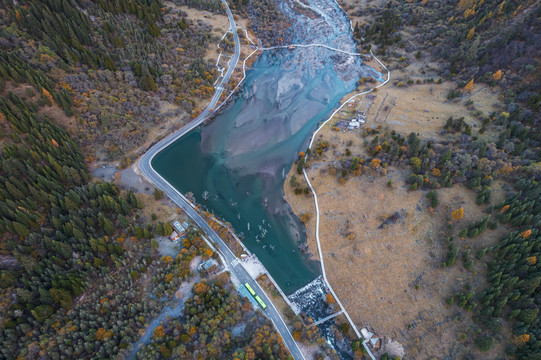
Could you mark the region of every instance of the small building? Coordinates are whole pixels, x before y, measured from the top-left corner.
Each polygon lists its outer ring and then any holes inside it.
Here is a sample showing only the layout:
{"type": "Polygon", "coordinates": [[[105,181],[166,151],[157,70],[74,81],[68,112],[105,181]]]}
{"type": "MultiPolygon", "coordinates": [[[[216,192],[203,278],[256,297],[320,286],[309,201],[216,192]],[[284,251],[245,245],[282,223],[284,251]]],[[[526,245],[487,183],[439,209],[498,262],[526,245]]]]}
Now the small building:
{"type": "Polygon", "coordinates": [[[360,127],[360,122],[356,119],[352,119],[349,123],[347,127],[347,130],[352,130],[361,128],[360,127]]]}
{"type": "Polygon", "coordinates": [[[170,236],[170,240],[173,241],[179,240],[180,236],[179,235],[176,231],[173,231],[170,236]]]}
{"type": "Polygon", "coordinates": [[[355,103],[355,102],[356,101],[352,100],[348,102],[348,106],[351,107],[353,107],[355,103]]]}
{"type": "Polygon", "coordinates": [[[293,45],[289,45],[288,49],[289,48],[291,50],[292,50],[296,47],[293,45]]]}
{"type": "Polygon", "coordinates": [[[382,344],[382,339],[380,338],[374,333],[368,330],[363,328],[361,331],[362,336],[365,338],[368,344],[372,349],[377,351],[381,348],[382,344]]]}
{"type": "Polygon", "coordinates": [[[215,260],[211,258],[207,260],[198,265],[198,270],[203,270],[207,272],[207,274],[211,274],[217,271],[218,267],[218,266],[215,260]]]}
{"type": "Polygon", "coordinates": [[[180,237],[184,237],[188,228],[188,223],[184,222],[181,225],[180,221],[176,220],[174,220],[171,224],[174,229],[180,238],[180,237]]]}

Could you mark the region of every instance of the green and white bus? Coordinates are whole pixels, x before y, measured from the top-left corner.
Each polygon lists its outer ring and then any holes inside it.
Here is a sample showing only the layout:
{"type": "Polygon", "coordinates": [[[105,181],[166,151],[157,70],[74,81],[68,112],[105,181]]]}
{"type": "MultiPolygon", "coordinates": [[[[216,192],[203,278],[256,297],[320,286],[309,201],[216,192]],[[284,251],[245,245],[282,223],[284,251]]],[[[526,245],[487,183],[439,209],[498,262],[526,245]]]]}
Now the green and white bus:
{"type": "Polygon", "coordinates": [[[256,294],[254,290],[252,288],[248,283],[246,283],[244,284],[246,288],[250,293],[252,296],[256,296],[256,294]]]}
{"type": "Polygon", "coordinates": [[[262,309],[266,309],[267,307],[266,305],[257,294],[256,296],[255,294],[255,298],[261,307],[262,309]]]}

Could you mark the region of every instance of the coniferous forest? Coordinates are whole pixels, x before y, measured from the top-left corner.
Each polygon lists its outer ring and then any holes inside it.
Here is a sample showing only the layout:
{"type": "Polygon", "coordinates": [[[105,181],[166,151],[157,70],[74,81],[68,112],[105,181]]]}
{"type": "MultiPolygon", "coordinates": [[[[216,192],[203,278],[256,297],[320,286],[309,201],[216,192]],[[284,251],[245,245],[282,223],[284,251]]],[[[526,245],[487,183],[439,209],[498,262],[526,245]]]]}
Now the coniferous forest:
{"type": "MultiPolygon", "coordinates": [[[[270,322],[236,292],[226,273],[209,279],[190,265],[193,259],[216,257],[195,229],[190,229],[177,258],[160,255],[156,238],[171,235],[170,223],[143,216],[144,201],[132,191],[120,189],[114,184],[93,179],[88,167],[96,159],[121,161],[127,167],[145,140],[150,128],[161,120],[160,101],[169,101],[179,108],[178,114],[197,110],[194,100],[207,98],[212,94],[215,75],[212,64],[203,59],[210,36],[204,24],[190,20],[186,13],[167,6],[158,0],[30,0],[32,1],[0,1],[0,338],[2,359],[99,359],[128,358],[139,340],[163,308],[175,301],[179,287],[183,284],[191,289],[180,317],[164,322],[154,329],[149,339],[136,354],[137,358],[182,358],[196,356],[200,358],[285,359],[290,355],[270,322]]],[[[193,1],[186,5],[223,14],[220,2],[193,1]]],[[[247,13],[246,2],[234,2],[233,7],[237,13],[247,13]]]]}

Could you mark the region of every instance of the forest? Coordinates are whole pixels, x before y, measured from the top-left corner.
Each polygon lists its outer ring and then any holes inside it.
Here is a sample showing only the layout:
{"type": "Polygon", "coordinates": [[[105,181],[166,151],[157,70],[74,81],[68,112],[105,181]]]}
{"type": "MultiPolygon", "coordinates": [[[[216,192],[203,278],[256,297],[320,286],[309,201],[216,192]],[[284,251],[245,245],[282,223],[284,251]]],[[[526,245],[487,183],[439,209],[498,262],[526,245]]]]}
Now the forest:
{"type": "Polygon", "coordinates": [[[169,116],[187,114],[188,121],[197,101],[210,96],[215,76],[212,66],[203,59],[206,47],[210,40],[206,26],[189,20],[186,14],[163,5],[161,1],[80,1],[68,0],[43,2],[38,0],[11,6],[0,12],[1,43],[0,56],[10,61],[2,62],[2,87],[6,87],[6,80],[20,82],[28,79],[40,95],[45,90],[55,98],[69,116],[74,115],[78,118],[77,131],[72,134],[82,147],[87,157],[105,160],[123,160],[127,163],[136,154],[132,152],[143,144],[152,128],[169,116]],[[160,108],[163,102],[170,102],[169,110],[163,112],[160,108]],[[104,145],[97,148],[93,144],[97,142],[104,145]]]}
{"type": "MultiPolygon", "coordinates": [[[[1,278],[2,317],[0,337],[2,358],[92,358],[125,357],[146,326],[174,296],[180,284],[199,276],[190,270],[190,262],[196,257],[213,255],[197,231],[190,230],[176,259],[159,255],[154,237],[171,233],[171,226],[160,222],[146,223],[140,216],[142,203],[132,191],[120,191],[114,184],[91,181],[81,149],[64,130],[39,113],[37,107],[10,93],[0,103],[0,117],[2,129],[2,164],[0,172],[0,220],[2,264],[1,278]]],[[[194,285],[194,299],[187,299],[185,315],[158,326],[151,344],[140,352],[139,357],[145,358],[159,351],[161,357],[169,358],[176,354],[195,354],[205,350],[215,354],[220,344],[205,339],[230,339],[230,353],[240,359],[269,358],[287,358],[287,351],[278,335],[264,317],[237,295],[227,277],[214,283],[204,280],[194,285]],[[232,328],[248,329],[231,336],[232,328]],[[198,314],[208,314],[202,321],[198,314]],[[221,324],[218,328],[206,324],[221,324]]]]}
{"type": "Polygon", "coordinates": [[[373,23],[355,26],[355,35],[360,40],[363,36],[366,49],[376,44],[378,54],[392,54],[394,46],[414,53],[417,59],[428,57],[441,63],[437,70],[446,78],[454,79],[462,89],[471,79],[494,86],[501,86],[506,105],[516,102],[527,104],[528,109],[537,110],[541,100],[539,89],[541,78],[538,70],[541,47],[541,41],[539,37],[541,9],[537,1],[461,0],[430,1],[426,0],[413,1],[390,1],[384,8],[356,9],[359,13],[368,11],[374,19],[373,23]]]}

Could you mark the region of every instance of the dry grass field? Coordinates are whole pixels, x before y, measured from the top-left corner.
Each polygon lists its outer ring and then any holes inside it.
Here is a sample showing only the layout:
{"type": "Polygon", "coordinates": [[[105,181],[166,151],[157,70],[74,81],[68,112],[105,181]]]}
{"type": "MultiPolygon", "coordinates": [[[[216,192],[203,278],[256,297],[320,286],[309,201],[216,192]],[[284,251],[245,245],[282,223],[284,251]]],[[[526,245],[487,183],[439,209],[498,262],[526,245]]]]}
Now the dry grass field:
{"type": "MultiPolygon", "coordinates": [[[[451,294],[464,291],[469,286],[475,288],[483,278],[480,274],[485,271],[480,261],[475,261],[472,269],[466,271],[460,254],[469,248],[474,255],[477,249],[494,243],[502,229],[488,230],[476,239],[454,239],[460,251],[455,265],[450,268],[440,268],[447,252],[443,230],[450,223],[451,211],[464,207],[465,217],[452,225],[459,230],[470,222],[484,217],[483,208],[476,205],[474,192],[459,185],[438,190],[439,204],[435,210],[431,208],[425,191],[408,191],[405,182],[411,171],[390,166],[386,175],[379,175],[367,170],[360,176],[349,177],[343,185],[333,167],[345,157],[347,147],[354,156],[369,157],[364,148],[361,131],[335,131],[331,128],[337,120],[350,118],[359,110],[366,111],[366,126],[394,130],[405,135],[413,131],[425,139],[437,139],[448,116],[465,116],[467,122],[474,126],[475,120],[463,103],[447,101],[446,95],[452,84],[423,84],[401,87],[390,84],[369,95],[358,99],[353,107],[347,106],[318,133],[316,141],[327,140],[331,147],[318,159],[309,163],[308,176],[318,196],[320,215],[320,239],[329,281],[359,328],[369,326],[380,336],[400,342],[405,347],[407,359],[440,359],[447,355],[464,356],[475,350],[471,339],[463,336],[472,326],[471,314],[455,306],[448,306],[444,300],[451,294]]],[[[308,249],[315,258],[319,258],[315,237],[315,207],[312,195],[296,195],[287,180],[284,187],[286,198],[297,215],[308,212],[312,216],[306,224],[308,236],[308,249]]],[[[469,97],[479,109],[488,112],[498,100],[488,88],[478,87],[469,97]]],[[[493,189],[493,204],[504,197],[503,183],[495,182],[493,189]]],[[[496,346],[488,354],[474,353],[476,359],[493,359],[503,348],[496,346]]],[[[294,175],[306,186],[294,165],[287,179],[294,175]]]]}

